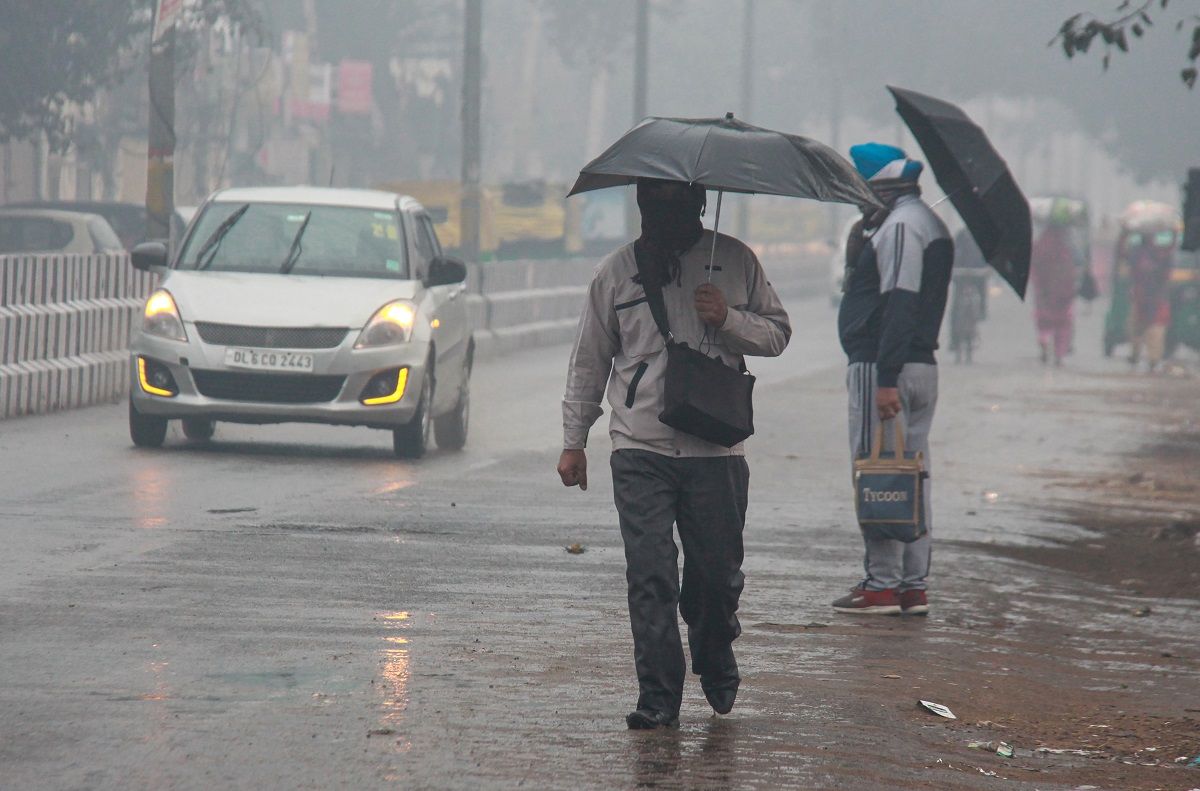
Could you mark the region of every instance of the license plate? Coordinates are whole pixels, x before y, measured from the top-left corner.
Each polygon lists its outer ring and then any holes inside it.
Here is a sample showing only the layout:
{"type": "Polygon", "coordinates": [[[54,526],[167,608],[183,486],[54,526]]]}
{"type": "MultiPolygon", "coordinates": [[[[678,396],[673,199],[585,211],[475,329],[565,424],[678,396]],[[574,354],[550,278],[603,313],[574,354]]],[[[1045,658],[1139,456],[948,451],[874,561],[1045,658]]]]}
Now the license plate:
{"type": "Polygon", "coordinates": [[[303,372],[312,372],[314,365],[312,354],[268,349],[238,348],[232,347],[226,349],[224,360],[226,366],[259,370],[303,372]]]}

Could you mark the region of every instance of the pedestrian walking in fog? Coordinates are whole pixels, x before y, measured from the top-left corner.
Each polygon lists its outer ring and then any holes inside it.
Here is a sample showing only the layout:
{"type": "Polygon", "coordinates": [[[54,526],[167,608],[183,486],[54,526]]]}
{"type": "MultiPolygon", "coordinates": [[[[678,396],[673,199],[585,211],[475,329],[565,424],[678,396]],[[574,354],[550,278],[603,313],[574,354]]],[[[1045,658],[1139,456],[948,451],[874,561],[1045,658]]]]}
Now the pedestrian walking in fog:
{"type": "Polygon", "coordinates": [[[1074,332],[1074,304],[1076,296],[1090,293],[1083,287],[1090,274],[1090,254],[1087,243],[1087,214],[1083,203],[1066,198],[1034,198],[1037,209],[1031,253],[1031,282],[1033,289],[1034,314],[1042,362],[1061,366],[1065,357],[1072,351],[1074,332]]]}
{"type": "Polygon", "coordinates": [[[1073,335],[1073,309],[1078,280],[1076,263],[1065,226],[1048,224],[1038,235],[1033,244],[1031,259],[1031,278],[1033,289],[1035,318],[1041,359],[1044,364],[1053,361],[1055,366],[1061,366],[1070,349],[1073,335]]]}
{"type": "MultiPolygon", "coordinates": [[[[847,248],[857,251],[847,272],[845,293],[838,315],[839,337],[848,357],[849,433],[852,461],[869,452],[878,420],[902,420],[908,450],[922,452],[929,470],[929,433],[937,400],[938,375],[934,353],[945,309],[955,249],[945,225],[921,199],[918,178],[924,166],[894,146],[870,142],[849,149],[855,165],[887,208],[868,211],[847,248]]],[[[925,477],[922,496],[926,533],[911,543],[865,536],[865,578],[832,604],[836,611],[846,613],[925,615],[928,611],[926,588],[930,565],[932,520],[929,479],[925,477]]],[[[892,432],[883,432],[888,441],[892,432]]]]}
{"type": "Polygon", "coordinates": [[[950,303],[950,350],[954,353],[956,362],[972,362],[974,352],[979,344],[979,325],[987,316],[988,293],[990,269],[968,229],[962,228],[954,238],[954,260],[952,272],[952,293],[950,303]]]}
{"type": "Polygon", "coordinates": [[[711,284],[709,266],[714,234],[700,225],[706,194],[701,186],[655,179],[638,179],[637,198],[642,220],[642,236],[607,256],[597,268],[588,293],[570,362],[563,406],[564,446],[557,469],[564,485],[588,488],[586,448],[589,429],[603,412],[601,401],[606,392],[610,407],[611,465],[615,499],[627,563],[628,600],[639,692],[636,708],[625,718],[629,729],[646,729],[677,725],[686,672],[677,614],[686,621],[692,667],[713,710],[723,714],[731,710],[741,681],[732,646],[741,631],[736,613],[743,586],[743,531],[747,504],[748,470],[740,443],[728,448],[667,426],[658,419],[664,407],[664,377],[667,365],[666,341],[652,313],[641,272],[659,282],[673,340],[701,350],[736,370],[744,367],[743,355],[778,356],[792,333],[788,317],[751,249],[732,237],[717,235],[711,284]],[[684,557],[681,586],[673,530],[677,527],[684,557]]]}

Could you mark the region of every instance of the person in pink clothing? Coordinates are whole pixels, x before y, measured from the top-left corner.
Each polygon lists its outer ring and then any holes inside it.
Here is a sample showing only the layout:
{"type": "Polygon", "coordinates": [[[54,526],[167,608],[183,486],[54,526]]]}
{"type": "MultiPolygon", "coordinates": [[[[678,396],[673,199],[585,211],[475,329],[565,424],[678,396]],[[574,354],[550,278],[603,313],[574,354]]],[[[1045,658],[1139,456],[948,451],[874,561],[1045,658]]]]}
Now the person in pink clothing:
{"type": "Polygon", "coordinates": [[[1062,365],[1063,359],[1070,351],[1073,334],[1073,304],[1077,293],[1079,278],[1076,252],[1072,243],[1071,228],[1067,225],[1051,222],[1046,225],[1034,241],[1031,253],[1031,276],[1034,298],[1034,312],[1042,362],[1046,363],[1053,359],[1055,365],[1062,365]]]}

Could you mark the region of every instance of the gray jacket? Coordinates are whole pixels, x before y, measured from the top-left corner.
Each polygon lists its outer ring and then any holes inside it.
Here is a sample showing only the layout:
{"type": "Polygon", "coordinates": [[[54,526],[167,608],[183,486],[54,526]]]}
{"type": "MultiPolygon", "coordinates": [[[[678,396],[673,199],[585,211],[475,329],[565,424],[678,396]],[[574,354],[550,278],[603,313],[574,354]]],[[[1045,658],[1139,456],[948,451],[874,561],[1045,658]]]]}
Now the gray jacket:
{"type": "MultiPolygon", "coordinates": [[[[614,449],[641,449],[672,456],[687,457],[743,455],[742,444],[726,448],[670,428],[657,419],[663,407],[663,378],[666,366],[665,342],[655,323],[642,286],[633,281],[638,272],[631,242],[609,255],[598,266],[589,289],[570,362],[563,405],[564,449],[584,449],[590,427],[602,413],[601,399],[607,384],[607,398],[611,409],[610,432],[614,449]]],[[[703,351],[734,368],[741,368],[743,355],[776,356],[783,352],[792,333],[789,319],[754,253],[742,241],[718,234],[712,283],[723,292],[729,309],[724,325],[707,333],[712,345],[703,345],[703,351]]],[[[698,243],[680,257],[682,285],[667,284],[663,291],[670,329],[676,341],[700,349],[706,330],[694,307],[694,291],[706,281],[713,234],[707,229],[698,243]]]]}

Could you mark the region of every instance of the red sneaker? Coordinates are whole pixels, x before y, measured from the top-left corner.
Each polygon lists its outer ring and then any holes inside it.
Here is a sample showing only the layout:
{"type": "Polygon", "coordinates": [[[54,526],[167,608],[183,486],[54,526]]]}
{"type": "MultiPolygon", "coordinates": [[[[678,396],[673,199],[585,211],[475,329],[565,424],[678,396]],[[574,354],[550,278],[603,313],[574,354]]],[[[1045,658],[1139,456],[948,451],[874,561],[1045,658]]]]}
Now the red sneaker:
{"type": "Polygon", "coordinates": [[[902,615],[927,615],[929,611],[929,607],[925,590],[911,589],[900,592],[899,597],[902,615]]]}
{"type": "Polygon", "coordinates": [[[897,615],[901,613],[901,605],[899,597],[895,589],[887,589],[880,591],[868,590],[860,587],[856,587],[851,589],[849,594],[832,602],[832,606],[836,612],[852,614],[897,615]]]}

